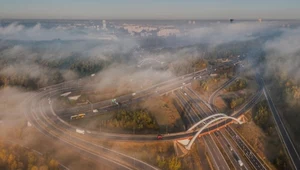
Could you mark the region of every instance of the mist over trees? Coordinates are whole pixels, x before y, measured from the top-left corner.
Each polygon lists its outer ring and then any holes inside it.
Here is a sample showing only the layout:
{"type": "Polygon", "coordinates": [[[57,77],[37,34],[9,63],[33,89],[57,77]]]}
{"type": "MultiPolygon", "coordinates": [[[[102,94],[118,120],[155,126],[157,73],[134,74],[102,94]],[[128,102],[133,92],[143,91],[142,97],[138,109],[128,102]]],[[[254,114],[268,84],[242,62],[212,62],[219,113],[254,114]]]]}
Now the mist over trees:
{"type": "MultiPolygon", "coordinates": [[[[276,92],[277,102],[283,100],[281,107],[287,108],[284,115],[287,119],[291,128],[297,135],[300,131],[299,124],[299,115],[300,85],[299,76],[300,32],[298,27],[288,28],[282,28],[280,23],[276,22],[265,23],[246,22],[234,24],[209,24],[200,28],[189,29],[184,35],[167,38],[150,37],[144,38],[120,34],[120,38],[111,40],[99,40],[102,32],[89,29],[65,28],[58,26],[47,28],[39,24],[29,27],[16,23],[0,27],[0,91],[4,91],[11,86],[21,87],[26,90],[34,90],[51,85],[96,74],[97,90],[112,87],[117,89],[126,87],[122,82],[131,81],[135,83],[134,89],[140,88],[142,83],[148,84],[144,79],[148,78],[157,82],[173,77],[180,76],[198,70],[217,65],[219,59],[230,59],[236,57],[247,58],[247,62],[254,60],[263,56],[264,60],[259,61],[253,68],[263,68],[265,76],[274,81],[267,82],[276,84],[271,89],[276,92]],[[142,67],[138,67],[138,63],[147,58],[154,58],[162,62],[142,67]]],[[[17,147],[0,151],[0,169],[16,169],[57,168],[57,162],[49,158],[40,158],[17,147]]],[[[151,114],[144,110],[133,111],[123,110],[117,113],[110,126],[140,131],[147,128],[157,130],[158,126],[151,114]]],[[[270,122],[270,114],[265,104],[261,104],[257,109],[254,116],[254,122],[269,134],[274,134],[274,129],[270,122]]],[[[182,162],[175,157],[167,157],[158,156],[156,161],[159,167],[169,169],[180,169],[182,162]]],[[[196,82],[198,87],[206,91],[209,90],[209,84],[217,81],[218,77],[196,82]]],[[[247,82],[240,80],[229,87],[228,91],[241,90],[247,86],[247,82]]],[[[244,102],[245,97],[236,97],[228,103],[230,108],[235,108],[244,102]]],[[[285,167],[284,156],[282,152],[274,162],[280,167],[285,167]]],[[[2,98],[12,98],[11,93],[0,93],[2,98]]],[[[1,111],[0,116],[5,115],[10,115],[12,111],[1,111]]],[[[228,77],[224,70],[219,76],[228,77]]],[[[294,136],[298,141],[300,137],[294,136]]],[[[17,112],[22,115],[22,110],[17,112]]],[[[22,90],[16,93],[24,93],[22,90]]]]}

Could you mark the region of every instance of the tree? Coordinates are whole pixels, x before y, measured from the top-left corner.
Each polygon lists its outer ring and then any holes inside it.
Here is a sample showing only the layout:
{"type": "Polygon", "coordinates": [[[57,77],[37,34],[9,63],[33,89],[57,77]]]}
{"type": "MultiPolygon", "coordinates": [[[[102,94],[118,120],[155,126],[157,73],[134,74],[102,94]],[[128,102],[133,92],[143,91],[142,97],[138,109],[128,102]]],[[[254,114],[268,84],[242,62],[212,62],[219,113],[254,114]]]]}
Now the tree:
{"type": "Polygon", "coordinates": [[[52,159],[49,161],[49,167],[51,170],[55,170],[59,168],[58,167],[59,164],[56,160],[52,159]]]}
{"type": "Polygon", "coordinates": [[[33,165],[35,165],[37,160],[37,159],[36,155],[32,152],[29,152],[27,155],[28,159],[28,164],[33,165]]]}
{"type": "Polygon", "coordinates": [[[36,166],[32,166],[31,169],[32,170],[38,170],[40,169],[36,166]]]}
{"type": "Polygon", "coordinates": [[[48,170],[49,169],[47,165],[43,165],[39,167],[39,170],[48,170]]]}
{"type": "Polygon", "coordinates": [[[181,162],[176,156],[172,156],[172,157],[173,158],[169,159],[168,166],[170,170],[179,170],[181,167],[181,162]]]}
{"type": "Polygon", "coordinates": [[[159,168],[164,168],[166,164],[166,159],[165,161],[164,157],[159,157],[161,156],[157,155],[157,159],[156,160],[159,168]]]}

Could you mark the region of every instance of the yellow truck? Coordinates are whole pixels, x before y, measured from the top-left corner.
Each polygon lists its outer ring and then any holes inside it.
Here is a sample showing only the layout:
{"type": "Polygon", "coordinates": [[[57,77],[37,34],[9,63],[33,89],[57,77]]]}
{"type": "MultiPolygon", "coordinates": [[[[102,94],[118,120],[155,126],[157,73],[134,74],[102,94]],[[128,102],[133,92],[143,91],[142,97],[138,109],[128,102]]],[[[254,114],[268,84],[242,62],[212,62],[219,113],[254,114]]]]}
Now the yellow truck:
{"type": "Polygon", "coordinates": [[[80,113],[82,114],[78,114],[79,119],[80,118],[84,118],[86,114],[84,113],[80,113]]]}
{"type": "Polygon", "coordinates": [[[83,113],[76,115],[72,115],[70,118],[71,120],[76,119],[84,118],[86,114],[84,113],[83,113]]]}

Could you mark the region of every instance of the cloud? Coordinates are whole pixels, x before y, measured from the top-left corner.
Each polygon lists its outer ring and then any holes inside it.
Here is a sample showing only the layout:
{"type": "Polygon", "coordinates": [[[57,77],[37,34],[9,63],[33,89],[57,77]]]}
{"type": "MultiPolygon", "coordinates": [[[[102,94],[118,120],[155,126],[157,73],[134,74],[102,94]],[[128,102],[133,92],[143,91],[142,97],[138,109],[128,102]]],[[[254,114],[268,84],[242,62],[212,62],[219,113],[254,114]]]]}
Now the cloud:
{"type": "Polygon", "coordinates": [[[274,39],[267,42],[265,46],[266,50],[275,50],[281,54],[281,55],[286,54],[294,54],[300,50],[300,28],[295,28],[297,29],[282,29],[282,35],[274,39]]]}
{"type": "Polygon", "coordinates": [[[273,23],[265,22],[261,23],[255,22],[241,22],[237,23],[213,23],[208,25],[193,29],[188,33],[189,38],[194,42],[199,43],[208,43],[213,45],[217,45],[233,41],[243,41],[256,38],[259,34],[266,34],[269,29],[273,28],[279,24],[277,23],[273,23]]]}
{"type": "Polygon", "coordinates": [[[296,80],[300,80],[300,28],[298,27],[299,28],[289,29],[282,29],[282,34],[279,36],[273,39],[266,42],[264,47],[267,53],[267,67],[269,71],[275,70],[276,68],[280,70],[283,74],[288,75],[289,78],[293,78],[296,80]]]}
{"type": "Polygon", "coordinates": [[[42,27],[39,23],[32,27],[26,27],[23,25],[17,23],[13,23],[5,27],[0,27],[0,39],[13,40],[32,40],[36,41],[49,40],[59,39],[64,40],[88,40],[107,39],[112,38],[112,39],[116,38],[112,36],[103,35],[101,31],[97,31],[96,29],[89,28],[79,29],[75,28],[77,27],[65,26],[66,27],[60,26],[49,28],[42,27]]]}

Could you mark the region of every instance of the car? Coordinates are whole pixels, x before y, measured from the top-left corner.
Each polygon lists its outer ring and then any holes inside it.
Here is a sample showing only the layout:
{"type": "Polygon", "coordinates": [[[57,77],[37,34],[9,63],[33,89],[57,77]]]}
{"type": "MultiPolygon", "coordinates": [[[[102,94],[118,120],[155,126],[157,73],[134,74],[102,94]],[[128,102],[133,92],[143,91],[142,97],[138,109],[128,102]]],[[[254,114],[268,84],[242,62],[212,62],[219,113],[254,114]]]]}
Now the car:
{"type": "Polygon", "coordinates": [[[159,140],[163,139],[163,136],[159,134],[158,136],[157,134],[157,139],[159,140]]]}

